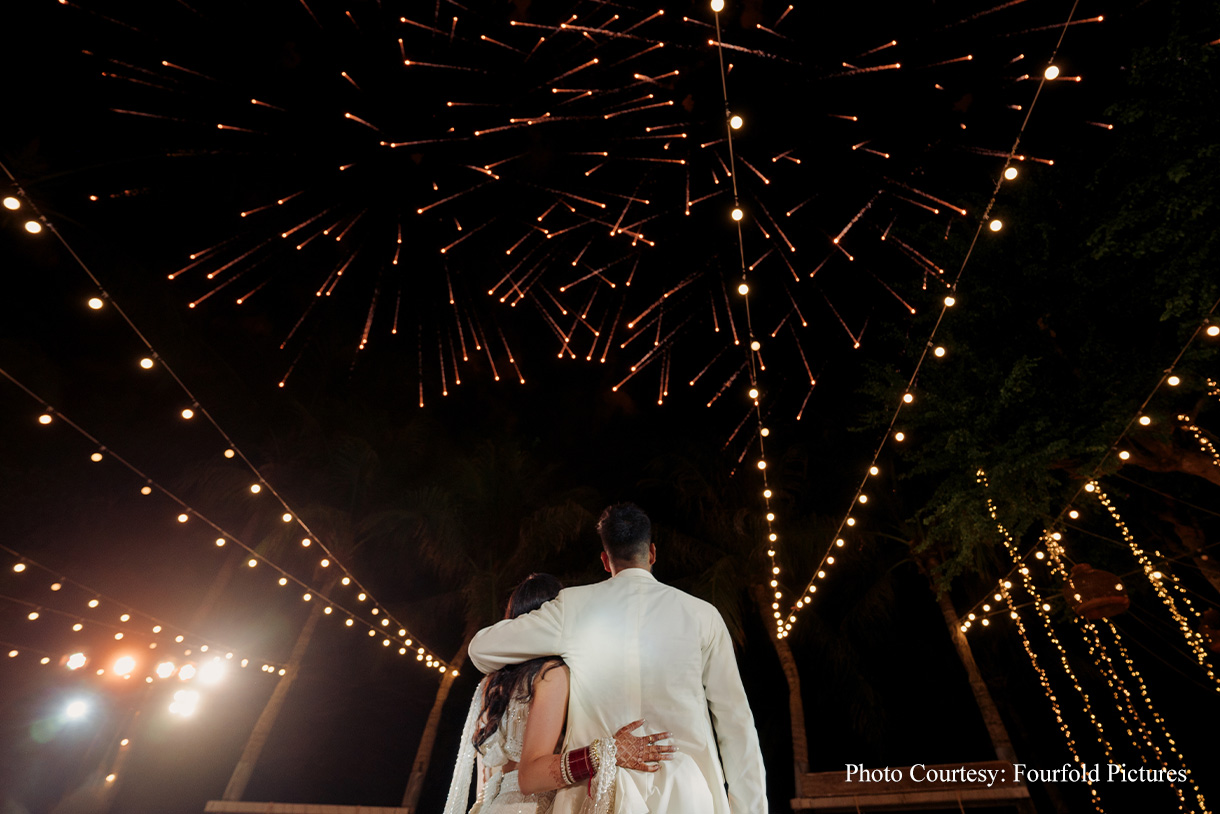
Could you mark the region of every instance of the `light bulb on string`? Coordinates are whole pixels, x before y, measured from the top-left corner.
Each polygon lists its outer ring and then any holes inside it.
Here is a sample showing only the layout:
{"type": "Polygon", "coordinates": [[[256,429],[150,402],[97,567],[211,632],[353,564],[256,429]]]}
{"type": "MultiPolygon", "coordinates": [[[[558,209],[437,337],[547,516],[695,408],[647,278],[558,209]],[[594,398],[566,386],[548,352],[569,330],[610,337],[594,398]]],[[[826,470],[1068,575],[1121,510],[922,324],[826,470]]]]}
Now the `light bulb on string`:
{"type": "Polygon", "coordinates": [[[713,12],[718,13],[724,10],[724,0],[711,0],[710,6],[713,12]]]}
{"type": "Polygon", "coordinates": [[[994,219],[989,222],[988,227],[992,232],[999,232],[1003,227],[1003,222],[999,219],[994,219]]]}
{"type": "Polygon", "coordinates": [[[749,293],[749,286],[743,282],[738,287],[738,293],[743,296],[749,293]]]}
{"type": "Polygon", "coordinates": [[[946,296],[944,299],[944,305],[947,307],[953,307],[956,303],[955,297],[951,296],[946,296]]]}
{"type": "Polygon", "coordinates": [[[235,450],[229,448],[224,451],[224,457],[230,459],[236,456],[235,450]]]}
{"type": "Polygon", "coordinates": [[[193,419],[195,414],[193,409],[189,408],[184,408],[181,412],[181,417],[185,420],[189,420],[193,419]]]}
{"type": "Polygon", "coordinates": [[[1211,337],[1220,336],[1220,326],[1214,325],[1210,325],[1206,330],[1206,334],[1211,337]]]}
{"type": "Polygon", "coordinates": [[[41,414],[38,418],[38,423],[44,425],[48,425],[53,422],[53,417],[49,412],[41,414]]]}
{"type": "Polygon", "coordinates": [[[1047,67],[1044,72],[1044,75],[1047,80],[1055,80],[1060,74],[1060,69],[1056,66],[1052,64],[1047,67]]]}
{"type": "Polygon", "coordinates": [[[253,494],[258,494],[262,489],[261,485],[256,483],[249,486],[249,491],[253,494]]]}
{"type": "Polygon", "coordinates": [[[40,234],[43,230],[42,224],[35,220],[29,220],[23,225],[28,234],[40,234]]]}
{"type": "Polygon", "coordinates": [[[743,118],[739,115],[733,115],[729,120],[729,124],[732,129],[736,130],[740,129],[743,125],[743,118]]]}
{"type": "Polygon", "coordinates": [[[1177,386],[1180,384],[1181,380],[1177,375],[1171,375],[1165,380],[1169,386],[1177,386]]]}
{"type": "Polygon", "coordinates": [[[942,346],[938,346],[933,351],[934,355],[938,358],[944,357],[946,353],[946,349],[942,346]]]}
{"type": "Polygon", "coordinates": [[[141,368],[146,370],[151,369],[154,365],[153,359],[146,357],[140,359],[139,364],[141,368]]]}
{"type": "Polygon", "coordinates": [[[744,213],[742,209],[738,207],[734,207],[731,211],[731,216],[734,221],[740,222],[744,218],[744,213]]]}
{"type": "Polygon", "coordinates": [[[21,206],[21,202],[18,198],[11,196],[6,196],[3,200],[3,204],[5,208],[11,211],[19,210],[21,206]]]}
{"type": "Polygon", "coordinates": [[[87,302],[87,306],[92,310],[99,310],[105,305],[102,299],[98,297],[91,297],[87,302]]]}
{"type": "Polygon", "coordinates": [[[1013,167],[1008,167],[1004,172],[1004,178],[1007,180],[1013,180],[1018,177],[1018,172],[1017,168],[1013,167]]]}

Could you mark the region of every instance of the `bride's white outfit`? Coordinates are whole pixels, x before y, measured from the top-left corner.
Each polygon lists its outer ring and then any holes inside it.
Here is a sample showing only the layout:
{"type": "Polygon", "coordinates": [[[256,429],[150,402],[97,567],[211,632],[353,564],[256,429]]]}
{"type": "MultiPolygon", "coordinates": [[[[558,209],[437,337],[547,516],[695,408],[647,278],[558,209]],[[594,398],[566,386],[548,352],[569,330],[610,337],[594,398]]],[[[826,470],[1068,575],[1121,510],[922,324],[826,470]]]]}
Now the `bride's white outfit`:
{"type": "MultiPolygon", "coordinates": [[[[506,772],[502,769],[510,762],[520,764],[529,704],[515,697],[510,700],[496,730],[479,746],[483,765],[490,773],[480,789],[477,800],[468,814],[550,814],[555,794],[554,790],[526,795],[521,793],[516,769],[506,772]]],[[[475,761],[473,739],[482,706],[485,678],[474,693],[464,729],[445,814],[465,814],[471,776],[475,761]]]]}

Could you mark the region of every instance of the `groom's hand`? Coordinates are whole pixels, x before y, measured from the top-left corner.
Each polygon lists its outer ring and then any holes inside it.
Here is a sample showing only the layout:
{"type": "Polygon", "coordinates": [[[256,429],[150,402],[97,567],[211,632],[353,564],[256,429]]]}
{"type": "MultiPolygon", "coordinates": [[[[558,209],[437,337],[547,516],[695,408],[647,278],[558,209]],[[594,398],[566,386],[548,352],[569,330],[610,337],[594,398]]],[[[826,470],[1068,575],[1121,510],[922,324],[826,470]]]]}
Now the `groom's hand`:
{"type": "Polygon", "coordinates": [[[624,726],[616,732],[614,738],[616,746],[616,764],[622,767],[641,771],[654,772],[659,770],[661,761],[673,759],[671,753],[678,751],[676,746],[657,743],[671,737],[670,732],[648,733],[638,736],[629,733],[634,730],[642,727],[645,721],[640,719],[624,726]]]}

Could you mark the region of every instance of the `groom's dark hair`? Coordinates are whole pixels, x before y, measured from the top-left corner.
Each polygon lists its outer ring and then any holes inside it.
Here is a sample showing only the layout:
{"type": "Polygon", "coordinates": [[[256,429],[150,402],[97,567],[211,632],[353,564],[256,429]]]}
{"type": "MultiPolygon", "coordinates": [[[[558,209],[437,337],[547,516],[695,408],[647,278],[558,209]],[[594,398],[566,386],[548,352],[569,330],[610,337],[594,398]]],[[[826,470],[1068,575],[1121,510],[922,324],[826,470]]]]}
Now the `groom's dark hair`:
{"type": "Polygon", "coordinates": [[[597,530],[605,551],[614,562],[630,562],[647,558],[651,539],[651,523],[647,515],[634,503],[625,502],[609,506],[603,512],[598,520],[597,530]]]}

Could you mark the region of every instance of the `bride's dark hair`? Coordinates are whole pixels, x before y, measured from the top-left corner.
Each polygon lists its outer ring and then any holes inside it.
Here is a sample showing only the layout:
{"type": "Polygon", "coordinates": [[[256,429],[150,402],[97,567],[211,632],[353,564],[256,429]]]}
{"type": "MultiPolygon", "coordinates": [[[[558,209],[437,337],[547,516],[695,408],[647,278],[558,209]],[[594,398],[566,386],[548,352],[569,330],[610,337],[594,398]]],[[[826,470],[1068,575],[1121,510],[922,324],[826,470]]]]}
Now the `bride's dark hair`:
{"type": "MultiPolygon", "coordinates": [[[[485,687],[479,727],[475,733],[473,743],[477,747],[486,741],[497,729],[510,701],[515,698],[528,704],[532,698],[534,682],[551,669],[563,663],[557,656],[546,656],[502,668],[489,676],[485,687]]],[[[540,607],[546,602],[555,598],[563,587],[558,579],[548,574],[534,572],[515,588],[509,600],[505,615],[506,620],[532,611],[540,607]]]]}

